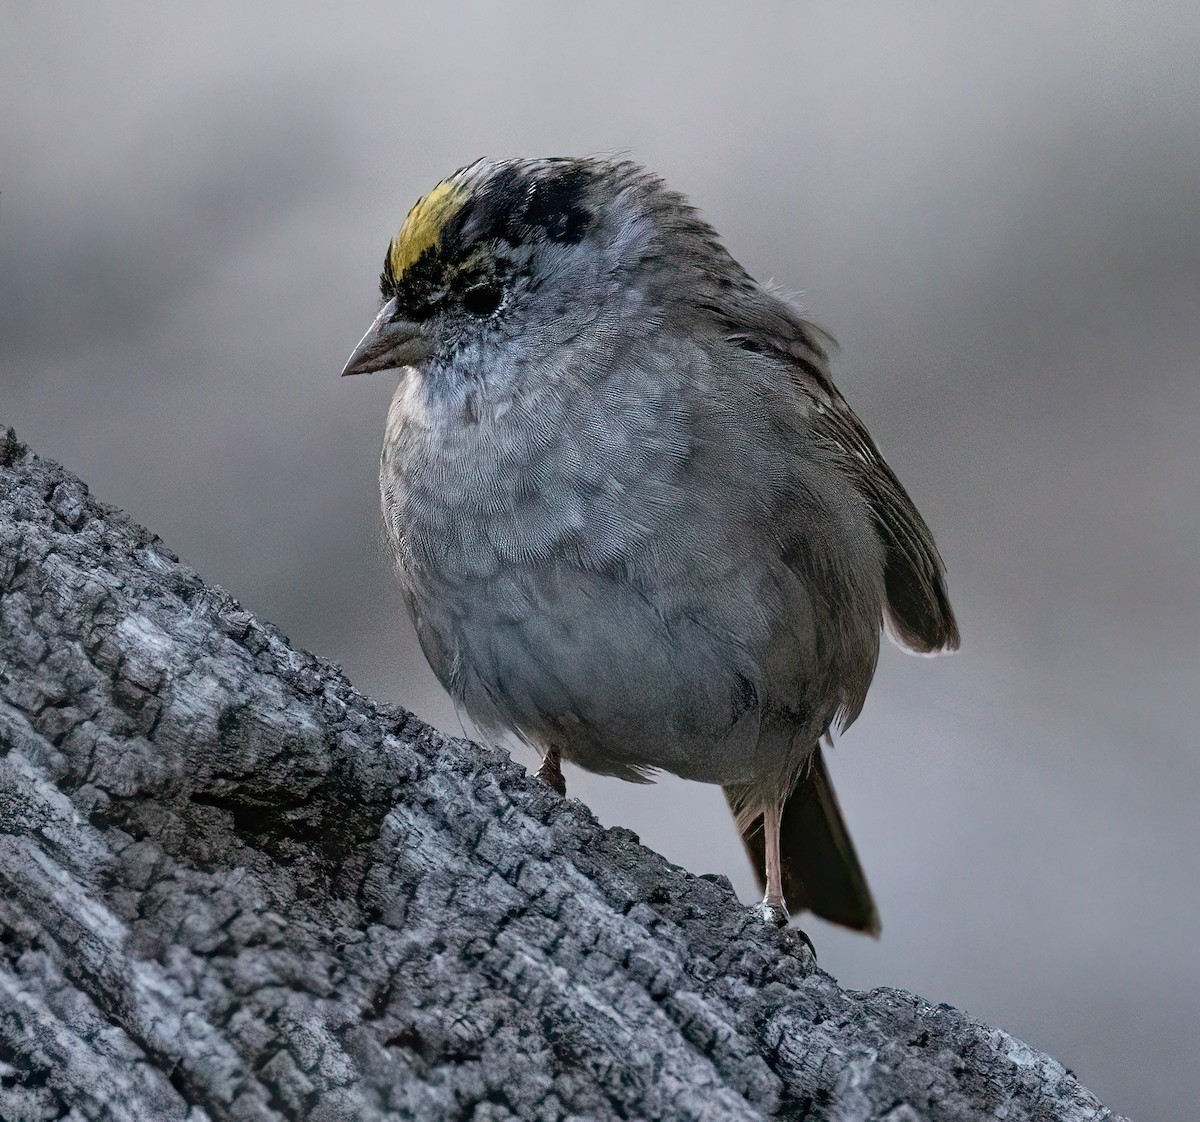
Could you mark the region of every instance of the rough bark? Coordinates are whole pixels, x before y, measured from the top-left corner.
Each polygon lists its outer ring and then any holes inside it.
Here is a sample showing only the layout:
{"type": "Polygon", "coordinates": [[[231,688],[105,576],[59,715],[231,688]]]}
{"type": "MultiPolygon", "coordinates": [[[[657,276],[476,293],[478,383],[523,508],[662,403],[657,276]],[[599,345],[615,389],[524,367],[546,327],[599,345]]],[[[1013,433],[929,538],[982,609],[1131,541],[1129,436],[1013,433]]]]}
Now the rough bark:
{"type": "Polygon", "coordinates": [[[29,454],[10,434],[0,447],[0,1119],[132,1120],[559,1119],[1115,1119],[1059,1064],[1000,1031],[896,989],[847,993],[818,968],[796,933],[765,930],[737,900],[725,879],[691,876],[533,779],[503,753],[440,735],[410,715],[359,695],[334,664],[292,648],[275,628],[257,620],[58,465],[29,454]]]}

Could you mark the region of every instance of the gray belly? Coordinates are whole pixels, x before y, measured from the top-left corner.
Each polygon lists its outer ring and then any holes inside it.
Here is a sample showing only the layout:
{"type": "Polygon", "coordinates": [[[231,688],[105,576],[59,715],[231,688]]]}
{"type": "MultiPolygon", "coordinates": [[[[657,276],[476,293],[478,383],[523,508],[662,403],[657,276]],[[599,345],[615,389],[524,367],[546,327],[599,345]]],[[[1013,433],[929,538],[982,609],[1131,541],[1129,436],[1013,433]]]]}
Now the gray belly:
{"type": "Polygon", "coordinates": [[[735,441],[693,441],[683,420],[668,413],[673,397],[636,432],[624,425],[594,433],[591,414],[548,427],[535,445],[523,428],[518,439],[495,425],[486,432],[411,405],[403,385],[397,395],[381,468],[384,513],[417,632],[434,672],[478,727],[508,731],[594,771],[636,779],[652,768],[723,785],[786,781],[839,711],[852,712],[866,690],[878,645],[882,572],[867,514],[849,497],[832,508],[852,525],[829,529],[820,556],[828,571],[814,595],[801,537],[784,539],[790,525],[821,527],[826,512],[803,507],[803,497],[838,489],[837,479],[787,481],[803,469],[796,457],[760,463],[735,441]],[[842,595],[837,584],[845,573],[866,573],[867,590],[842,595]],[[776,490],[787,490],[779,521],[766,515],[776,490]],[[834,547],[843,542],[859,552],[843,558],[834,547]]]}
{"type": "MultiPolygon", "coordinates": [[[[517,571],[489,581],[419,592],[412,597],[412,610],[422,644],[438,676],[476,724],[487,730],[510,730],[542,748],[557,747],[565,758],[596,772],[638,779],[647,769],[663,769],[684,777],[721,784],[745,783],[785,767],[784,759],[760,757],[772,742],[760,736],[762,673],[747,651],[703,621],[683,616],[667,618],[635,586],[574,568],[517,571]]],[[[779,757],[778,743],[769,755],[779,757]]]]}

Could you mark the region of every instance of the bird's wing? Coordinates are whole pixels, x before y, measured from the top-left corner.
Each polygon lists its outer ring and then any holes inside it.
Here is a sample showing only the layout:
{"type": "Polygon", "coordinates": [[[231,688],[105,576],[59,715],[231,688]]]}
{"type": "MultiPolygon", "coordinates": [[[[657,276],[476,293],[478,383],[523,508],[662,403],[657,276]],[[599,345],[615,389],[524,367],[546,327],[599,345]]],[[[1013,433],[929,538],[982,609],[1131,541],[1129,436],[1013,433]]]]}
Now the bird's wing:
{"type": "Polygon", "coordinates": [[[874,444],[864,425],[836,390],[830,404],[819,404],[815,427],[820,437],[834,448],[841,466],[867,501],[884,548],[884,576],[887,601],[886,620],[893,637],[906,649],[925,654],[959,647],[959,631],[946,589],[944,565],[929,529],[903,487],[874,444]]]}
{"type": "Polygon", "coordinates": [[[930,530],[863,425],[832,382],[827,371],[827,347],[832,341],[812,324],[805,322],[789,349],[795,384],[806,400],[812,431],[826,446],[836,462],[868,504],[884,550],[886,622],[894,639],[907,650],[925,654],[958,648],[960,639],[956,620],[948,598],[943,562],[930,530]]]}

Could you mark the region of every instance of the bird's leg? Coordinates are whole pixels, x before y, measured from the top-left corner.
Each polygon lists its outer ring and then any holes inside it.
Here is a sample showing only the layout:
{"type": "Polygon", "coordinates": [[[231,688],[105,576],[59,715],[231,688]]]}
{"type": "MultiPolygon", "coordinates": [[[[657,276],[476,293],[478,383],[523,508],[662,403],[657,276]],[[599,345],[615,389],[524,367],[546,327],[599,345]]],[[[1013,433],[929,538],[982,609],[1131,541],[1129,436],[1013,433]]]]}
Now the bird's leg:
{"type": "Polygon", "coordinates": [[[552,746],[547,749],[541,765],[536,774],[561,796],[566,796],[566,784],[561,768],[561,753],[557,747],[552,746]]]}
{"type": "Polygon", "coordinates": [[[764,922],[784,927],[789,920],[782,889],[782,869],[780,848],[781,803],[773,798],[765,805],[763,813],[763,830],[766,891],[758,911],[764,922]]]}

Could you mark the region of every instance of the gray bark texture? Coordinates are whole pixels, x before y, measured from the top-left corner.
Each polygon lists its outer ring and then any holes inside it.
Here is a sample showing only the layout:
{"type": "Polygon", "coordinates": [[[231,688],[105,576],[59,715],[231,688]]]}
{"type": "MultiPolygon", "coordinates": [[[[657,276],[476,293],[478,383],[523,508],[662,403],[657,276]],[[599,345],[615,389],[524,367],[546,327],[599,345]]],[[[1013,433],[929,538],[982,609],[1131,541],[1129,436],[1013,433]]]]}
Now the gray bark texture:
{"type": "Polygon", "coordinates": [[[846,992],[821,970],[796,932],[767,930],[738,902],[726,879],[689,875],[528,775],[503,752],[440,735],[408,713],[362,697],[334,664],[300,651],[178,560],[157,538],[102,502],[64,468],[30,454],[9,431],[0,453],[0,1120],[151,1120],[568,1119],[1115,1120],[1058,1062],[955,1010],[894,989],[846,992]]]}

